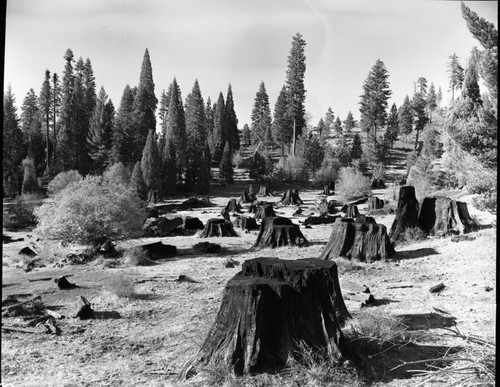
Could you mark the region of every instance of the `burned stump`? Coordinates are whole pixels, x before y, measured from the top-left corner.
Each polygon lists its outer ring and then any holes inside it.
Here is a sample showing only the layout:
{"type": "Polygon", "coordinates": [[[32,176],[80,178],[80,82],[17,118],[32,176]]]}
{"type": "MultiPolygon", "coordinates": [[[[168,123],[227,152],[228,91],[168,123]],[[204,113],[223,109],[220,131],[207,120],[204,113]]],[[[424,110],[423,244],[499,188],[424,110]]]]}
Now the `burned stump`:
{"type": "Polygon", "coordinates": [[[368,201],[368,210],[377,210],[383,208],[384,204],[384,200],[380,199],[379,198],[375,196],[371,196],[368,201]]]}
{"type": "Polygon", "coordinates": [[[213,243],[207,242],[200,242],[194,245],[193,244],[193,249],[199,252],[204,253],[208,253],[210,254],[219,252],[221,248],[221,245],[213,243]]]}
{"type": "Polygon", "coordinates": [[[412,186],[402,186],[400,189],[398,202],[395,219],[390,230],[389,236],[391,243],[394,243],[404,231],[406,228],[418,226],[418,212],[419,206],[415,194],[415,188],[412,186]]]}
{"type": "Polygon", "coordinates": [[[217,237],[234,237],[238,236],[233,227],[232,223],[223,219],[213,218],[208,220],[206,225],[202,232],[201,232],[199,236],[200,238],[217,237]]]}
{"type": "Polygon", "coordinates": [[[258,196],[274,196],[274,194],[271,189],[267,186],[260,186],[260,189],[257,195],[258,196]]]}
{"type": "Polygon", "coordinates": [[[216,320],[197,354],[186,365],[181,373],[181,379],[195,371],[198,365],[223,364],[239,375],[275,371],[285,366],[288,358],[298,358],[297,345],[302,343],[311,348],[325,350],[332,359],[339,361],[350,356],[348,344],[341,331],[341,322],[350,317],[343,301],[335,262],[322,261],[317,259],[285,260],[261,257],[247,260],[243,263],[241,271],[228,281],[225,287],[221,304],[216,320]]]}
{"type": "Polygon", "coordinates": [[[203,222],[199,219],[200,218],[187,216],[183,218],[183,222],[182,227],[185,231],[196,230],[202,230],[204,227],[203,222]]]}
{"type": "Polygon", "coordinates": [[[241,205],[233,198],[234,199],[230,199],[225,208],[226,211],[232,213],[241,213],[242,211],[241,205]]]}
{"type": "Polygon", "coordinates": [[[256,200],[255,194],[251,193],[248,193],[245,189],[239,199],[240,203],[251,203],[256,200]]]}
{"type": "Polygon", "coordinates": [[[129,250],[141,248],[146,252],[149,258],[153,260],[171,257],[177,255],[177,250],[176,246],[164,244],[160,241],[154,243],[146,244],[133,247],[129,250]]]}
{"type": "Polygon", "coordinates": [[[254,247],[260,247],[264,248],[268,247],[275,248],[285,246],[292,246],[305,247],[309,245],[308,241],[305,238],[300,230],[299,226],[292,223],[290,219],[282,217],[265,217],[262,221],[259,233],[254,247]]]}
{"type": "Polygon", "coordinates": [[[419,210],[418,221],[418,227],[430,235],[442,236],[455,235],[460,235],[469,232],[475,228],[475,224],[468,212],[467,203],[456,201],[446,197],[425,197],[419,210]]]}
{"type": "Polygon", "coordinates": [[[299,191],[297,189],[293,190],[289,189],[284,194],[281,200],[280,201],[281,204],[286,205],[300,205],[304,202],[300,199],[299,195],[299,191]]]}
{"type": "Polygon", "coordinates": [[[371,188],[374,189],[385,189],[386,187],[386,186],[382,179],[373,179],[372,183],[371,184],[371,188]]]}
{"type": "Polygon", "coordinates": [[[257,221],[253,218],[245,217],[241,216],[236,219],[234,223],[235,225],[236,226],[246,230],[254,230],[259,229],[259,227],[256,222],[257,221]]]}
{"type": "Polygon", "coordinates": [[[352,204],[348,204],[345,211],[345,217],[350,218],[354,218],[360,216],[360,214],[356,205],[352,204]]]}
{"type": "Polygon", "coordinates": [[[254,219],[263,219],[269,217],[276,217],[272,204],[266,204],[257,207],[255,212],[254,219]]]}
{"type": "Polygon", "coordinates": [[[340,218],[335,222],[328,242],[320,256],[319,259],[331,260],[340,257],[362,261],[370,262],[376,260],[384,260],[395,253],[394,249],[388,237],[385,225],[377,224],[371,217],[361,217],[357,219],[340,218]]]}

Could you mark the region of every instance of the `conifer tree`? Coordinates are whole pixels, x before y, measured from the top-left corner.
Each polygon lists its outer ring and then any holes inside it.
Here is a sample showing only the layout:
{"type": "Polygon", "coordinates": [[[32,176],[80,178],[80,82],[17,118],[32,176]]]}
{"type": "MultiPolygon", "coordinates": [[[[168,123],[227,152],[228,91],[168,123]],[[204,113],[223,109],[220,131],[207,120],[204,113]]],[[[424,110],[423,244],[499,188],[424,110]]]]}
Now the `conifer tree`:
{"type": "Polygon", "coordinates": [[[461,88],[464,78],[464,68],[460,65],[458,56],[455,53],[449,56],[450,60],[448,64],[449,79],[450,79],[449,85],[452,92],[452,102],[454,99],[454,93],[456,88],[461,88]]]}
{"type": "Polygon", "coordinates": [[[61,89],[58,75],[54,71],[52,78],[52,111],[53,127],[52,163],[55,167],[57,164],[56,156],[57,158],[57,140],[58,134],[57,122],[58,114],[60,113],[61,99],[61,89]]]}
{"type": "Polygon", "coordinates": [[[339,117],[337,116],[336,120],[335,120],[333,129],[336,136],[337,137],[341,137],[343,134],[342,123],[339,117]]]}
{"type": "Polygon", "coordinates": [[[272,119],[269,104],[269,99],[264,82],[261,82],[259,89],[255,96],[254,103],[251,115],[251,132],[253,136],[253,143],[256,144],[262,141],[263,145],[267,147],[271,144],[272,140],[271,127],[272,123],[272,119]]]}
{"type": "Polygon", "coordinates": [[[234,154],[240,147],[240,142],[238,126],[238,121],[234,107],[234,100],[233,96],[232,87],[229,83],[226,97],[226,101],[224,109],[224,128],[225,132],[224,139],[228,142],[231,154],[234,154]]]}
{"type": "Polygon", "coordinates": [[[223,148],[226,138],[224,137],[225,131],[225,103],[224,98],[222,93],[220,93],[216,104],[215,105],[213,116],[213,129],[212,134],[209,141],[210,151],[212,156],[212,160],[216,163],[219,164],[222,158],[223,148]]]}
{"type": "Polygon", "coordinates": [[[27,155],[33,159],[37,176],[41,176],[46,167],[45,158],[45,151],[46,147],[44,141],[44,137],[42,132],[43,119],[41,110],[39,107],[39,102],[34,90],[30,88],[23,102],[21,109],[21,130],[26,143],[26,149],[27,155]]]}
{"type": "Polygon", "coordinates": [[[74,138],[73,96],[74,82],[74,73],[73,69],[74,55],[71,49],[67,49],[64,58],[66,62],[62,80],[61,91],[60,126],[57,135],[57,158],[60,164],[60,168],[63,170],[67,170],[76,169],[72,160],[73,157],[72,152],[74,148],[75,139],[74,138]]]}
{"type": "Polygon", "coordinates": [[[347,116],[345,120],[344,121],[344,130],[346,134],[350,134],[355,127],[356,126],[356,122],[354,119],[351,111],[349,111],[347,116]]]}
{"type": "Polygon", "coordinates": [[[319,136],[311,135],[306,138],[304,145],[304,157],[306,160],[308,166],[312,171],[314,175],[321,166],[325,155],[325,150],[320,140],[319,136]]]}
{"type": "Polygon", "coordinates": [[[214,134],[214,114],[215,110],[214,107],[216,106],[215,104],[212,106],[211,98],[209,97],[208,96],[207,101],[205,107],[206,126],[207,132],[207,138],[209,149],[214,149],[212,148],[213,146],[212,141],[214,134]]]}
{"type": "Polygon", "coordinates": [[[131,186],[138,195],[141,200],[146,200],[148,191],[146,184],[144,180],[141,166],[141,162],[138,161],[134,166],[131,176],[130,183],[131,186]]]}
{"type": "Polygon", "coordinates": [[[317,125],[316,129],[318,133],[318,135],[320,139],[324,139],[324,133],[326,129],[325,124],[323,118],[320,118],[320,119],[317,125]]]}
{"type": "MultiPolygon", "coordinates": [[[[46,69],[45,73],[45,77],[40,94],[39,102],[42,119],[45,125],[45,166],[47,170],[50,165],[50,151],[49,147],[50,143],[50,120],[52,111],[51,109],[53,101],[51,84],[50,71],[46,69]]],[[[34,164],[38,164],[36,159],[34,164]]]]}
{"type": "Polygon", "coordinates": [[[170,144],[171,149],[164,148],[164,154],[162,155],[162,159],[167,159],[167,153],[174,151],[174,155],[169,156],[170,160],[174,159],[176,162],[175,169],[177,173],[179,180],[185,168],[185,160],[184,153],[186,145],[186,128],[184,108],[180,89],[175,78],[173,79],[171,90],[170,101],[168,107],[168,112],[166,121],[165,144],[170,144]]]}
{"type": "Polygon", "coordinates": [[[412,105],[407,94],[404,101],[399,110],[398,115],[398,124],[400,132],[406,136],[410,135],[413,129],[413,116],[412,105]]]}
{"type": "Polygon", "coordinates": [[[387,131],[386,129],[385,137],[389,143],[391,148],[393,147],[394,141],[396,141],[398,137],[399,131],[398,110],[395,103],[394,103],[391,108],[389,114],[387,122],[387,131]]]}
{"type": "Polygon", "coordinates": [[[412,102],[412,106],[413,112],[415,119],[415,130],[416,132],[415,145],[414,147],[416,151],[419,144],[419,134],[423,130],[429,119],[428,118],[426,112],[426,104],[425,95],[421,87],[414,96],[412,102]]]}
{"type": "Polygon", "coordinates": [[[284,156],[285,154],[285,149],[289,147],[291,143],[293,135],[292,125],[290,117],[288,111],[288,101],[286,86],[283,86],[275,104],[274,111],[274,119],[272,125],[272,129],[273,137],[275,141],[281,148],[281,155],[284,156]]]}
{"type": "Polygon", "coordinates": [[[91,167],[91,159],[89,155],[87,141],[90,114],[93,112],[93,108],[89,111],[87,110],[92,103],[92,99],[89,94],[89,87],[86,82],[88,82],[88,70],[81,56],[75,66],[74,86],[72,98],[72,123],[71,127],[73,141],[71,150],[73,167],[70,169],[75,169],[84,175],[90,171],[91,167]]]}
{"type": "Polygon", "coordinates": [[[108,100],[108,96],[105,91],[104,87],[101,87],[94,111],[90,121],[90,126],[87,140],[88,142],[89,154],[93,161],[93,165],[92,170],[98,174],[101,174],[106,169],[108,165],[112,164],[112,142],[113,136],[114,108],[112,102],[108,100]]]}
{"type": "Polygon", "coordinates": [[[462,90],[462,97],[466,98],[470,98],[473,102],[482,105],[482,100],[478,80],[477,72],[476,67],[470,59],[467,67],[465,72],[463,85],[462,90]]]}
{"type": "Polygon", "coordinates": [[[133,153],[132,150],[135,143],[133,106],[134,100],[134,92],[128,84],[124,89],[121,99],[119,108],[116,117],[113,132],[113,140],[112,151],[113,163],[121,162],[125,165],[134,165],[133,153]]]}
{"type": "Polygon", "coordinates": [[[325,114],[325,120],[324,118],[325,125],[325,129],[324,136],[322,137],[326,138],[330,136],[333,129],[333,126],[335,121],[335,117],[331,107],[328,107],[327,111],[325,114]]]}
{"type": "Polygon", "coordinates": [[[220,173],[220,180],[224,181],[228,183],[233,183],[233,176],[234,172],[232,164],[232,160],[231,149],[228,142],[226,142],[225,145],[221,162],[219,167],[220,173]]]}
{"type": "Polygon", "coordinates": [[[353,138],[353,143],[352,141],[350,152],[350,156],[352,160],[356,160],[361,159],[363,153],[362,146],[361,138],[357,132],[356,132],[353,138]]]}
{"type": "Polygon", "coordinates": [[[249,127],[248,124],[245,123],[242,130],[242,146],[246,147],[250,146],[252,142],[251,137],[251,132],[249,127]]]}
{"type": "Polygon", "coordinates": [[[342,166],[346,167],[350,164],[352,160],[351,155],[351,149],[348,144],[346,136],[342,136],[336,148],[336,152],[335,152],[338,159],[342,166]]]}
{"type": "Polygon", "coordinates": [[[441,86],[439,86],[438,89],[436,96],[436,102],[438,107],[441,108],[441,104],[443,96],[441,86]]]}
{"type": "Polygon", "coordinates": [[[435,110],[437,107],[437,98],[434,84],[432,83],[431,83],[428,94],[427,95],[426,101],[428,114],[429,118],[429,122],[432,122],[432,115],[435,110]]]}
{"type": "Polygon", "coordinates": [[[160,190],[161,180],[160,168],[161,164],[160,157],[156,140],[156,135],[154,130],[150,130],[145,144],[142,156],[141,163],[141,167],[143,175],[144,181],[148,190],[160,190]]]}
{"type": "Polygon", "coordinates": [[[156,131],[156,118],[155,114],[158,101],[154,93],[154,86],[151,62],[148,49],[146,48],[142,64],[140,76],[136,94],[134,100],[133,107],[134,117],[135,145],[132,150],[134,162],[140,159],[142,151],[150,130],[156,131]]]}
{"type": "Polygon", "coordinates": [[[32,193],[36,193],[40,191],[40,189],[36,175],[35,162],[33,157],[29,156],[22,161],[24,171],[23,175],[22,192],[23,194],[32,193]]]}
{"type": "Polygon", "coordinates": [[[163,193],[167,194],[167,195],[175,193],[178,176],[176,155],[178,151],[175,147],[174,143],[173,138],[167,138],[167,141],[164,147],[164,152],[162,158],[162,185],[163,193]]]}

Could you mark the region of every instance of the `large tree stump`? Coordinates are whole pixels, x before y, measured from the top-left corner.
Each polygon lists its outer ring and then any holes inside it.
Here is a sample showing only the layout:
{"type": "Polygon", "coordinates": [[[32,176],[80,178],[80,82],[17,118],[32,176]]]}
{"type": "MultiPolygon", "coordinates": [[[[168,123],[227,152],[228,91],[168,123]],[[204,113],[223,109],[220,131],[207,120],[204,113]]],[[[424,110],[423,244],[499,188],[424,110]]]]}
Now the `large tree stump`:
{"type": "Polygon", "coordinates": [[[386,186],[382,179],[373,179],[372,183],[371,184],[371,188],[374,189],[385,189],[386,187],[386,186]]]}
{"type": "Polygon", "coordinates": [[[419,205],[415,195],[415,188],[412,186],[402,186],[399,192],[399,196],[395,219],[388,234],[392,244],[396,241],[406,228],[418,226],[418,213],[419,205]]]}
{"type": "Polygon", "coordinates": [[[425,197],[419,211],[418,222],[418,226],[424,231],[430,235],[442,236],[455,235],[461,235],[474,229],[475,224],[468,212],[467,203],[456,201],[446,197],[425,197]]]}
{"type": "Polygon", "coordinates": [[[132,247],[131,250],[139,247],[143,249],[147,254],[149,258],[153,260],[171,257],[177,255],[177,250],[176,246],[164,244],[160,241],[155,243],[145,244],[141,245],[132,247]]]}
{"type": "Polygon", "coordinates": [[[204,228],[203,222],[199,219],[200,218],[187,216],[183,218],[183,223],[182,227],[185,231],[194,230],[199,230],[204,228]]]}
{"type": "Polygon", "coordinates": [[[281,204],[286,205],[300,205],[304,202],[300,199],[299,195],[299,191],[297,189],[293,190],[289,189],[284,194],[281,200],[280,201],[281,204]]]}
{"type": "Polygon", "coordinates": [[[208,220],[203,231],[199,235],[200,238],[217,237],[234,237],[238,236],[233,227],[232,223],[223,219],[213,218],[208,220]]]}
{"type": "Polygon", "coordinates": [[[257,195],[258,196],[274,196],[274,194],[271,189],[267,186],[260,186],[260,189],[257,195]]]}
{"type": "Polygon", "coordinates": [[[339,216],[331,216],[324,215],[320,216],[310,216],[305,219],[303,223],[305,225],[331,224],[334,223],[339,216]]]}
{"type": "Polygon", "coordinates": [[[266,204],[257,207],[255,212],[254,219],[263,219],[267,217],[276,217],[272,204],[266,204]]]}
{"type": "Polygon", "coordinates": [[[300,230],[299,226],[292,223],[290,219],[282,217],[265,217],[262,221],[259,233],[254,247],[269,247],[273,248],[285,246],[292,246],[305,247],[309,245],[308,241],[305,238],[300,230]]]}
{"type": "Polygon", "coordinates": [[[345,217],[350,218],[354,218],[360,216],[360,214],[357,206],[353,204],[349,204],[346,209],[345,213],[345,217]]]}
{"type": "Polygon", "coordinates": [[[335,259],[338,257],[344,257],[350,259],[355,259],[361,261],[371,262],[375,260],[384,260],[394,254],[394,249],[388,237],[386,227],[375,222],[373,218],[367,217],[361,217],[357,219],[340,218],[335,222],[328,242],[321,254],[319,258],[327,260],[335,259]]]}
{"type": "Polygon", "coordinates": [[[380,199],[379,198],[375,196],[371,196],[368,201],[368,209],[369,211],[383,208],[384,204],[384,200],[380,199]]]}
{"type": "Polygon", "coordinates": [[[293,260],[282,260],[275,258],[256,258],[244,261],[241,271],[228,281],[225,287],[221,304],[216,320],[197,354],[186,365],[181,373],[181,378],[185,378],[200,364],[223,364],[229,366],[237,375],[276,371],[285,366],[288,359],[299,356],[297,346],[302,343],[315,349],[324,349],[332,359],[339,360],[350,356],[348,344],[341,331],[341,321],[350,317],[343,301],[339,283],[336,264],[315,259],[293,260]]]}
{"type": "Polygon", "coordinates": [[[236,218],[234,222],[235,226],[247,230],[255,230],[260,228],[257,224],[255,219],[247,217],[242,216],[237,218],[236,218]]]}
{"type": "Polygon", "coordinates": [[[191,197],[180,204],[180,209],[183,210],[191,210],[195,208],[201,208],[208,207],[212,206],[212,203],[210,202],[208,197],[204,199],[200,199],[195,197],[191,197]]]}
{"type": "Polygon", "coordinates": [[[240,203],[251,203],[256,200],[255,194],[251,193],[250,195],[245,189],[239,199],[240,203]]]}
{"type": "Polygon", "coordinates": [[[241,213],[242,211],[241,205],[235,200],[237,199],[232,198],[227,204],[225,208],[226,210],[227,211],[231,213],[241,213]]]}

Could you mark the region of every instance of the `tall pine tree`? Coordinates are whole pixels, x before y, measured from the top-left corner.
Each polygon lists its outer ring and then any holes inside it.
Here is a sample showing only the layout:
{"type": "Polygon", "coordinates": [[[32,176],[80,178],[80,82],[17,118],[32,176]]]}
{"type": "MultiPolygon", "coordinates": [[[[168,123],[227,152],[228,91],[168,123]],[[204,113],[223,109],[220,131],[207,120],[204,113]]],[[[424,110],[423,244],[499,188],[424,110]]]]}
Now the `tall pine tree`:
{"type": "Polygon", "coordinates": [[[144,181],[148,190],[159,190],[161,187],[161,175],[160,170],[161,166],[161,162],[156,139],[156,135],[154,130],[150,130],[143,150],[141,161],[141,167],[143,175],[144,181]]]}
{"type": "Polygon", "coordinates": [[[387,140],[390,144],[391,149],[394,145],[394,141],[396,141],[398,137],[399,131],[398,110],[395,103],[394,103],[391,108],[389,114],[387,122],[387,127],[386,131],[385,136],[387,140]]]}
{"type": "Polygon", "coordinates": [[[454,93],[456,89],[461,88],[464,78],[464,68],[460,65],[458,56],[455,53],[449,56],[448,70],[450,82],[449,80],[450,89],[452,92],[452,102],[454,99],[454,93]]]}
{"type": "Polygon", "coordinates": [[[120,162],[130,166],[135,164],[132,150],[135,144],[135,136],[134,119],[133,106],[135,95],[134,89],[131,89],[129,85],[127,85],[124,90],[121,99],[119,108],[116,117],[113,132],[113,139],[112,152],[113,162],[116,163],[120,162]]]}
{"type": "MultiPolygon", "coordinates": [[[[175,167],[179,180],[185,168],[185,159],[186,135],[185,112],[180,89],[175,78],[173,79],[171,90],[171,94],[169,99],[168,112],[166,120],[165,144],[172,144],[169,146],[173,146],[174,155],[169,155],[170,160],[174,159],[176,163],[175,167]]],[[[167,154],[173,151],[166,146],[165,145],[164,152],[161,159],[166,160],[167,154]]]]}
{"type": "Polygon", "coordinates": [[[216,163],[219,164],[222,158],[223,148],[226,139],[225,136],[225,103],[224,98],[222,93],[219,93],[218,99],[213,110],[213,129],[209,141],[210,151],[212,156],[212,160],[216,163]]]}
{"type": "Polygon", "coordinates": [[[269,104],[269,99],[264,82],[261,82],[259,89],[255,96],[254,103],[251,115],[251,131],[253,138],[253,143],[256,144],[262,141],[263,145],[267,147],[271,144],[272,140],[271,130],[272,120],[269,104]]]}
{"type": "Polygon", "coordinates": [[[228,142],[231,154],[234,154],[240,147],[240,142],[238,126],[238,121],[234,107],[234,100],[233,95],[232,88],[231,84],[229,84],[227,93],[226,98],[226,102],[224,110],[224,118],[225,140],[228,142]]]}
{"type": "Polygon", "coordinates": [[[274,111],[274,119],[272,125],[272,131],[274,140],[281,147],[281,155],[285,157],[285,149],[288,149],[292,141],[293,133],[293,128],[288,109],[288,98],[286,86],[283,86],[275,104],[274,111]]]}
{"type": "Polygon", "coordinates": [[[21,109],[21,120],[22,124],[21,128],[27,147],[27,154],[31,159],[35,168],[36,176],[41,176],[46,167],[45,158],[45,149],[46,149],[44,137],[42,133],[43,118],[41,110],[39,107],[39,101],[34,90],[30,88],[23,102],[21,109]]]}
{"type": "Polygon", "coordinates": [[[221,162],[219,167],[220,173],[220,180],[221,180],[227,183],[233,183],[233,176],[234,172],[232,164],[232,160],[231,149],[228,141],[225,145],[221,162]]]}
{"type": "Polygon", "coordinates": [[[398,114],[398,125],[400,133],[406,136],[406,137],[410,135],[413,130],[413,114],[411,102],[408,95],[406,95],[403,103],[399,109],[398,114]]]}
{"type": "Polygon", "coordinates": [[[349,111],[347,116],[345,120],[344,121],[344,130],[346,134],[350,134],[355,127],[356,126],[356,122],[354,119],[351,111],[349,111]]]}
{"type": "MultiPolygon", "coordinates": [[[[50,165],[50,121],[52,113],[52,106],[53,100],[51,82],[50,71],[46,69],[45,73],[45,77],[40,94],[39,101],[40,109],[42,116],[43,121],[45,125],[45,166],[47,170],[50,165]]],[[[38,164],[38,162],[35,156],[35,164],[38,164]]]]}
{"type": "Polygon", "coordinates": [[[93,114],[90,121],[90,126],[87,140],[88,144],[89,154],[93,161],[92,170],[98,174],[102,174],[107,167],[107,166],[112,164],[112,145],[113,135],[114,113],[114,108],[112,102],[108,100],[108,96],[103,87],[101,87],[93,114]]]}

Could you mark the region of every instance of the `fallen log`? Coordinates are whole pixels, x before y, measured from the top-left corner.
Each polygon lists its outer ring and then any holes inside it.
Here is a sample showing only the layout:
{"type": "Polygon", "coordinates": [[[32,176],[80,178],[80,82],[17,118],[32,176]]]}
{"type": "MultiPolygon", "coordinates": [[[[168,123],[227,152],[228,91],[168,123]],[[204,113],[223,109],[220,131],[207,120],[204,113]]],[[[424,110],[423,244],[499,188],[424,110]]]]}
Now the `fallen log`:
{"type": "Polygon", "coordinates": [[[430,288],[429,291],[432,293],[437,293],[443,290],[445,287],[444,283],[440,283],[430,288]]]}

